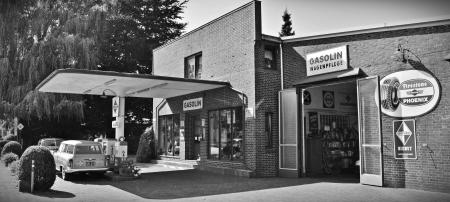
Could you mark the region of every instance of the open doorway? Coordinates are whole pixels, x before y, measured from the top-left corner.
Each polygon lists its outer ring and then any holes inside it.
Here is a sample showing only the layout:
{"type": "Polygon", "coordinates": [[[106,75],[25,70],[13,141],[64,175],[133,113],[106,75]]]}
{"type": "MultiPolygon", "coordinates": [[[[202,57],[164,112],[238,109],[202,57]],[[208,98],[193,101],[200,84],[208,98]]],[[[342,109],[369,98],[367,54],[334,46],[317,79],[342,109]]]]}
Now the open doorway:
{"type": "Polygon", "coordinates": [[[320,177],[330,176],[334,177],[359,178],[360,174],[357,164],[359,157],[358,109],[357,104],[357,88],[356,81],[349,81],[351,82],[328,84],[330,85],[317,85],[303,89],[303,106],[304,128],[303,132],[305,173],[307,176],[320,177]]]}

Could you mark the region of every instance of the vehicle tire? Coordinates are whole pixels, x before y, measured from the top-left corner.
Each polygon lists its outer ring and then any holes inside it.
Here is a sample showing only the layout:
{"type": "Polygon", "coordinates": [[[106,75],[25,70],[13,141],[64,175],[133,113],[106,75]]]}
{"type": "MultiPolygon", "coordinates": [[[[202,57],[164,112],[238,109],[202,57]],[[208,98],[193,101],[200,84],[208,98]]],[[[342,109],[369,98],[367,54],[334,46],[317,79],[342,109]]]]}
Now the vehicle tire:
{"type": "Polygon", "coordinates": [[[66,181],[69,181],[70,180],[69,175],[69,173],[66,173],[65,169],[62,169],[61,167],[61,178],[66,181]]]}

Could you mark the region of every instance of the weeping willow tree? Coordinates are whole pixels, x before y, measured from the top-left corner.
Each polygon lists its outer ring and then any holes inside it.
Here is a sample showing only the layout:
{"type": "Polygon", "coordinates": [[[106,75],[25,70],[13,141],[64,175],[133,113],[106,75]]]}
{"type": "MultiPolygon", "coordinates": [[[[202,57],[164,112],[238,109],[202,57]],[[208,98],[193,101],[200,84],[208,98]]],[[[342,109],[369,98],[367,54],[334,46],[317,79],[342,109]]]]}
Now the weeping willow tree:
{"type": "MultiPolygon", "coordinates": [[[[125,0],[121,1],[113,0],[0,0],[0,120],[10,120],[14,117],[18,117],[28,124],[24,133],[33,134],[51,132],[55,134],[84,130],[95,131],[111,129],[108,119],[112,119],[107,105],[109,102],[93,96],[41,93],[34,90],[36,86],[54,70],[68,68],[147,73],[151,73],[152,57],[152,49],[171,39],[180,35],[186,24],[178,22],[186,1],[172,0],[125,0]],[[95,114],[95,116],[85,116],[85,114],[95,114]]],[[[131,106],[127,106],[127,114],[131,114],[129,120],[142,120],[146,117],[151,118],[151,101],[136,100],[130,99],[131,106]]],[[[135,121],[138,125],[143,123],[135,121]]],[[[2,124],[8,126],[12,124],[2,124]]]]}
{"type": "Polygon", "coordinates": [[[75,1],[55,0],[1,0],[0,5],[0,114],[4,118],[15,116],[28,121],[33,119],[42,120],[55,120],[68,119],[81,121],[84,117],[83,108],[84,103],[81,96],[58,94],[50,94],[37,92],[33,89],[54,70],[64,68],[97,69],[99,51],[98,44],[104,34],[105,24],[108,9],[115,5],[110,2],[82,0],[75,1]]]}

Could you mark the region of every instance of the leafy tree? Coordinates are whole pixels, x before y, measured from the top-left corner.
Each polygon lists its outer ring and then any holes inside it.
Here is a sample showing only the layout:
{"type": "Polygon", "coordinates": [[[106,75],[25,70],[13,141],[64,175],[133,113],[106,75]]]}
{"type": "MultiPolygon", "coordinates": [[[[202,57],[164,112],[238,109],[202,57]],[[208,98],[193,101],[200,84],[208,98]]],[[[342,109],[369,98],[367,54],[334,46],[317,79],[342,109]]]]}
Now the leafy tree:
{"type": "Polygon", "coordinates": [[[281,37],[286,36],[290,36],[295,35],[295,31],[292,31],[292,27],[291,14],[289,13],[288,12],[286,8],[282,16],[283,22],[284,22],[281,29],[281,32],[279,32],[279,36],[281,37]]]}
{"type": "MultiPolygon", "coordinates": [[[[25,124],[23,135],[31,141],[47,135],[63,137],[75,137],[82,138],[86,134],[81,131],[113,133],[110,127],[111,114],[110,99],[102,100],[97,96],[88,96],[40,93],[34,90],[36,86],[54,70],[63,68],[94,69],[128,72],[151,73],[152,55],[152,49],[171,39],[180,35],[185,24],[177,22],[186,1],[170,0],[128,0],[124,1],[110,0],[79,0],[75,1],[59,0],[1,0],[0,6],[0,120],[7,120],[4,127],[11,128],[12,117],[19,117],[21,122],[25,124]],[[87,118],[86,113],[95,115],[87,118]]],[[[127,100],[127,115],[126,119],[128,123],[143,124],[149,124],[147,120],[151,115],[151,100],[127,100]]]]}

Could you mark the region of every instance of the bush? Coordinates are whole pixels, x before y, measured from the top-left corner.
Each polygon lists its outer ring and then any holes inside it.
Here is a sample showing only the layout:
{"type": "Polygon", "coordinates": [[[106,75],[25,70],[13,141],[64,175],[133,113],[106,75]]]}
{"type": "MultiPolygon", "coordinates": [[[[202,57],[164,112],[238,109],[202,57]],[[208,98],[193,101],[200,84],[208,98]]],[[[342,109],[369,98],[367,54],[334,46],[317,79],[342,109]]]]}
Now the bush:
{"type": "Polygon", "coordinates": [[[21,144],[15,141],[11,141],[6,144],[5,145],[2,150],[1,154],[2,156],[8,153],[14,153],[20,157],[22,153],[22,148],[21,144]]]}
{"type": "Polygon", "coordinates": [[[4,140],[13,141],[17,141],[18,140],[17,136],[13,134],[10,134],[8,135],[3,138],[4,140]]]}
{"type": "Polygon", "coordinates": [[[30,184],[31,179],[31,175],[32,159],[35,163],[34,187],[36,191],[42,191],[49,190],[52,186],[56,178],[56,174],[55,163],[54,159],[49,149],[43,146],[29,146],[25,151],[19,161],[18,166],[18,178],[20,181],[19,190],[24,191],[29,191],[28,187],[30,184]]]}
{"type": "Polygon", "coordinates": [[[18,155],[14,153],[7,153],[3,155],[2,156],[1,160],[4,162],[5,166],[9,166],[10,163],[19,159],[18,155]]]}
{"type": "Polygon", "coordinates": [[[137,162],[146,163],[150,162],[152,159],[156,159],[154,133],[152,125],[151,127],[146,129],[142,135],[141,133],[141,135],[137,152],[136,156],[136,160],[137,162]]]}
{"type": "Polygon", "coordinates": [[[0,154],[5,144],[9,142],[9,140],[0,140],[0,154]]]}

